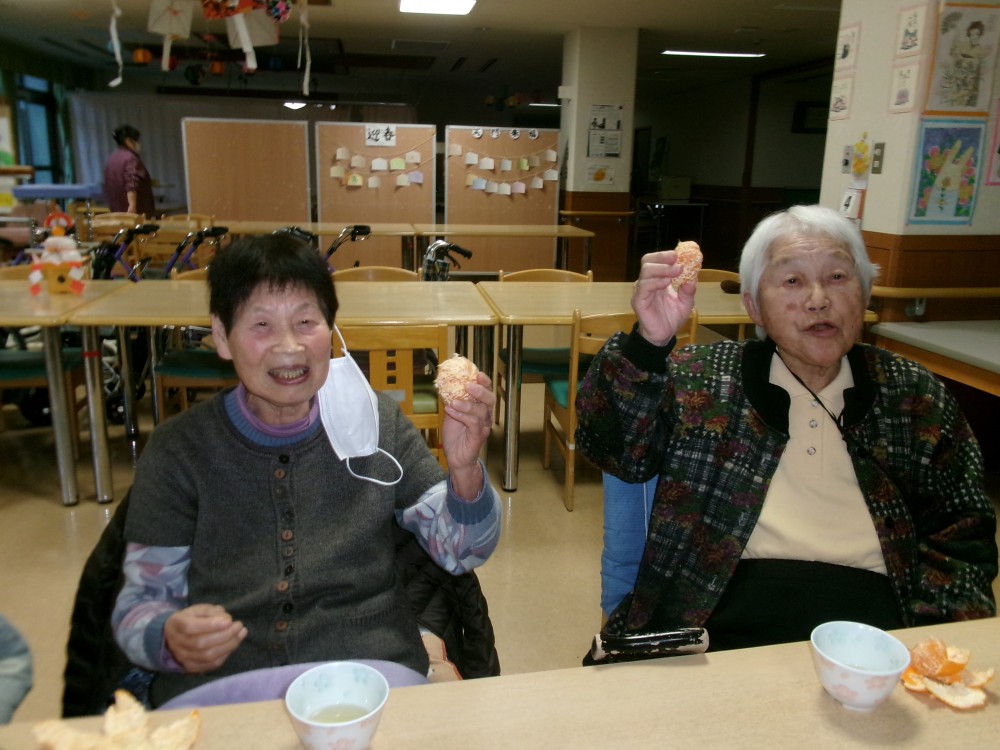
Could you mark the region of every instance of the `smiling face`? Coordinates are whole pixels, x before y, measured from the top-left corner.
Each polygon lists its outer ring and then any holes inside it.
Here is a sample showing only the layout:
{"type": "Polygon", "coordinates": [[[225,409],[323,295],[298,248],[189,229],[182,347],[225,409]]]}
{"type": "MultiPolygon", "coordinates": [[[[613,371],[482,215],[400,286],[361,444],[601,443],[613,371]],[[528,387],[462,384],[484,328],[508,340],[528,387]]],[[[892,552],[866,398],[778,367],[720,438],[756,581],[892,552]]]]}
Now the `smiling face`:
{"type": "Polygon", "coordinates": [[[312,397],[326,381],[331,353],[331,332],[314,294],[299,286],[276,290],[263,283],[237,311],[230,330],[226,332],[221,322],[213,315],[212,330],[221,357],[232,360],[238,376],[248,392],[248,405],[252,412],[265,423],[278,425],[302,419],[308,414],[312,397]]]}
{"type": "Polygon", "coordinates": [[[754,323],[764,328],[775,343],[786,365],[817,393],[838,374],[841,358],[860,336],[866,302],[865,294],[851,255],[845,248],[828,238],[794,235],[774,244],[769,251],[767,265],[761,278],[758,293],[759,306],[745,293],[744,302],[754,323]]]}

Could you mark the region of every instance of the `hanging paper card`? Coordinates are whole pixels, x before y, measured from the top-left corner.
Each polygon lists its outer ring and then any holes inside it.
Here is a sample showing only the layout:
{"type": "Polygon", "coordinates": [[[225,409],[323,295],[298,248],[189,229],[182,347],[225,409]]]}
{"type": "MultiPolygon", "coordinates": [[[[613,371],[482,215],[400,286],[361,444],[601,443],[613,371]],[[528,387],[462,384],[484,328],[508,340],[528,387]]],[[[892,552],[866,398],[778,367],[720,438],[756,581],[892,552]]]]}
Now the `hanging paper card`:
{"type": "Polygon", "coordinates": [[[476,165],[479,163],[479,159],[478,155],[474,152],[466,152],[464,162],[467,165],[476,165]]]}
{"type": "Polygon", "coordinates": [[[524,182],[518,181],[511,184],[511,190],[512,194],[526,194],[526,186],[524,182]]]}
{"type": "Polygon", "coordinates": [[[551,149],[546,149],[544,156],[546,161],[551,162],[555,162],[557,159],[557,155],[555,150],[551,149]]]}
{"type": "Polygon", "coordinates": [[[531,155],[529,158],[529,166],[533,168],[541,165],[541,158],[537,155],[531,155]]]}
{"type": "Polygon", "coordinates": [[[337,148],[336,155],[336,160],[345,160],[350,158],[350,150],[346,147],[342,146],[337,148]]]}
{"type": "Polygon", "coordinates": [[[405,160],[401,157],[393,157],[390,162],[390,169],[393,171],[400,171],[406,169],[406,165],[405,160]]]}
{"type": "Polygon", "coordinates": [[[380,178],[376,176],[370,176],[367,182],[368,188],[373,189],[378,189],[380,186],[380,178]]]}
{"type": "Polygon", "coordinates": [[[448,149],[448,156],[460,156],[462,152],[461,144],[454,143],[450,143],[448,149]]]}
{"type": "Polygon", "coordinates": [[[498,183],[492,181],[488,181],[486,187],[486,192],[492,194],[497,193],[499,188],[498,183]]]}
{"type": "Polygon", "coordinates": [[[508,159],[501,159],[500,164],[500,170],[503,172],[507,172],[512,170],[512,160],[508,159]]]}
{"type": "Polygon", "coordinates": [[[408,173],[409,182],[412,184],[418,184],[422,185],[424,182],[424,177],[422,172],[418,171],[412,171],[408,173]]]}
{"type": "Polygon", "coordinates": [[[350,164],[351,168],[362,168],[366,167],[367,163],[366,157],[360,154],[356,154],[351,157],[350,164]]]}
{"type": "Polygon", "coordinates": [[[277,45],[279,38],[278,23],[262,9],[227,17],[225,21],[230,48],[241,48],[245,55],[247,68],[254,71],[257,66],[255,47],[277,45]]]}
{"type": "Polygon", "coordinates": [[[529,166],[529,162],[527,158],[522,157],[518,161],[518,167],[520,171],[528,171],[530,167],[529,166]]]}
{"type": "Polygon", "coordinates": [[[473,187],[475,182],[478,179],[474,174],[470,173],[466,173],[465,180],[465,187],[473,187]]]}
{"type": "Polygon", "coordinates": [[[487,190],[487,181],[483,178],[474,178],[471,186],[473,190],[487,190]]]}
{"type": "Polygon", "coordinates": [[[508,183],[500,183],[497,192],[501,195],[511,195],[511,185],[508,183]]]}
{"type": "Polygon", "coordinates": [[[149,11],[147,31],[164,36],[163,51],[161,57],[161,68],[168,71],[171,52],[172,39],[185,39],[189,38],[195,0],[152,0],[149,11]]]}
{"type": "Polygon", "coordinates": [[[421,157],[419,152],[414,150],[415,151],[408,151],[405,155],[405,159],[406,163],[411,164],[419,164],[421,161],[421,157]]]}
{"type": "Polygon", "coordinates": [[[230,16],[247,12],[255,8],[263,8],[266,4],[261,0],[201,0],[203,10],[203,14],[206,19],[214,19],[230,17],[230,16]]]}
{"type": "Polygon", "coordinates": [[[484,170],[493,171],[495,164],[493,158],[489,157],[482,157],[479,161],[479,165],[480,169],[484,170]]]}
{"type": "Polygon", "coordinates": [[[371,171],[388,171],[388,161],[384,158],[373,158],[371,161],[371,171]]]}
{"type": "Polygon", "coordinates": [[[367,124],[365,127],[365,146],[394,147],[396,144],[396,126],[388,124],[367,124]]]}
{"type": "Polygon", "coordinates": [[[543,174],[543,179],[547,181],[558,181],[559,177],[558,171],[553,169],[547,169],[543,174]]]}
{"type": "Polygon", "coordinates": [[[339,165],[335,165],[330,168],[329,176],[333,179],[343,179],[346,173],[344,167],[339,165]]]}
{"type": "Polygon", "coordinates": [[[406,173],[402,173],[396,176],[396,187],[407,187],[410,183],[410,179],[406,173]]]}
{"type": "Polygon", "coordinates": [[[544,187],[544,184],[542,178],[537,176],[535,176],[531,179],[530,186],[533,189],[540,189],[544,187]]]}
{"type": "Polygon", "coordinates": [[[356,173],[352,173],[347,177],[346,187],[362,187],[364,184],[364,179],[360,174],[356,173]]]}

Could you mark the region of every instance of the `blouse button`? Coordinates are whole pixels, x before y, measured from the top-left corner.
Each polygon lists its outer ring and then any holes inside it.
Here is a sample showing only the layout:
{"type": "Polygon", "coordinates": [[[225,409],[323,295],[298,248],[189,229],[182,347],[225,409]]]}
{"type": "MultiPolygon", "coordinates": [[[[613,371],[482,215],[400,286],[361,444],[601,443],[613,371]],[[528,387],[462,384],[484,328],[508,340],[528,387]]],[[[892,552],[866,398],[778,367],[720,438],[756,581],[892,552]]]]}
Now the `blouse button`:
{"type": "Polygon", "coordinates": [[[286,471],[283,469],[278,468],[280,469],[275,470],[274,473],[274,477],[278,479],[283,479],[286,475],[286,471]]]}
{"type": "Polygon", "coordinates": [[[283,592],[287,591],[289,587],[289,583],[286,581],[282,581],[277,584],[276,588],[278,592],[283,592]]]}
{"type": "Polygon", "coordinates": [[[816,451],[816,447],[809,447],[806,452],[809,456],[815,455],[816,451]]]}
{"type": "Polygon", "coordinates": [[[812,429],[818,427],[818,421],[814,419],[810,420],[809,425],[812,429]]]}
{"type": "Polygon", "coordinates": [[[294,534],[291,530],[287,529],[281,532],[281,539],[284,541],[290,541],[294,538],[294,534]]]}

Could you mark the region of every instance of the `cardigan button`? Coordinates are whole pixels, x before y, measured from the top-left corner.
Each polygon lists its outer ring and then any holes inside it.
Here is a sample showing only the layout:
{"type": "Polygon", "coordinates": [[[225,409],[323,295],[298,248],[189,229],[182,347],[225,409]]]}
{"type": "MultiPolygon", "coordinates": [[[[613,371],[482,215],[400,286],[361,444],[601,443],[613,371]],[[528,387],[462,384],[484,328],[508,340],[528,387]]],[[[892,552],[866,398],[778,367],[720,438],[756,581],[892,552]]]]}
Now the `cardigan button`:
{"type": "Polygon", "coordinates": [[[293,556],[295,552],[295,548],[291,546],[283,548],[282,553],[284,557],[289,558],[293,556]]]}
{"type": "Polygon", "coordinates": [[[278,458],[279,462],[288,464],[291,458],[287,455],[283,454],[278,456],[278,458]]]}
{"type": "Polygon", "coordinates": [[[281,532],[281,539],[284,541],[291,541],[294,537],[293,531],[286,529],[281,532]]]}
{"type": "Polygon", "coordinates": [[[289,583],[286,581],[282,581],[277,584],[276,588],[278,592],[283,592],[287,591],[289,587],[289,583]]]}
{"type": "Polygon", "coordinates": [[[287,621],[278,621],[275,626],[275,630],[279,632],[284,632],[288,630],[290,623],[287,621]]]}
{"type": "Polygon", "coordinates": [[[274,471],[274,477],[278,479],[283,479],[286,475],[286,470],[279,468],[274,471]]]}

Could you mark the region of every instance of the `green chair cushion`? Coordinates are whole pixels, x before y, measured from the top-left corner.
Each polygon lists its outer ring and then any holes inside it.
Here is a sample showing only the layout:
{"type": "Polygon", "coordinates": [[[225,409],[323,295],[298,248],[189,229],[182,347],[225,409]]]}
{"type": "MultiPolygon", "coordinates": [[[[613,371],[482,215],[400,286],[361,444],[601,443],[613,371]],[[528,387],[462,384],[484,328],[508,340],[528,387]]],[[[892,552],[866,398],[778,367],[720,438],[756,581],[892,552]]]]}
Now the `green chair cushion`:
{"type": "MultiPolygon", "coordinates": [[[[45,356],[42,350],[28,350],[2,349],[0,353],[0,384],[4,381],[16,381],[46,377],[45,356]]],[[[62,350],[62,363],[64,372],[68,372],[79,367],[83,364],[82,352],[80,348],[67,348],[62,350]]]]}
{"type": "Polygon", "coordinates": [[[236,373],[231,361],[221,359],[215,351],[206,349],[180,349],[167,352],[154,369],[155,374],[192,379],[212,379],[227,378],[236,379],[236,373]]]}
{"type": "MultiPolygon", "coordinates": [[[[566,376],[570,354],[570,348],[523,348],[521,373],[544,376],[566,376]]],[[[580,355],[580,370],[586,369],[593,359],[593,355],[580,355]]],[[[509,351],[503,347],[498,354],[501,361],[508,365],[509,351]]]]}
{"type": "Polygon", "coordinates": [[[557,403],[563,408],[568,408],[569,402],[569,380],[564,376],[560,377],[554,376],[547,376],[544,378],[546,387],[552,394],[557,403]]]}
{"type": "Polygon", "coordinates": [[[416,414],[429,414],[438,412],[438,395],[432,379],[428,379],[424,376],[416,376],[414,382],[413,405],[413,412],[416,414]]]}

